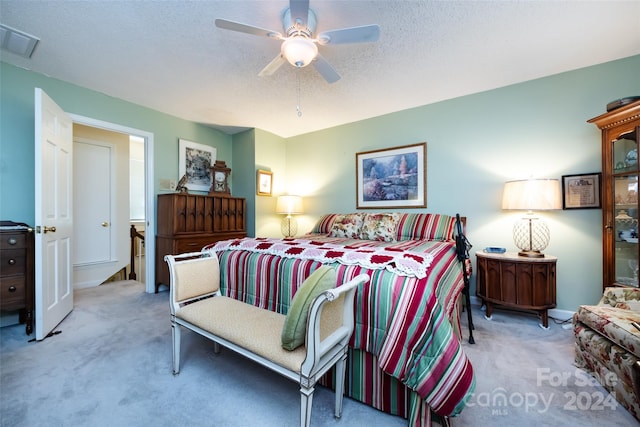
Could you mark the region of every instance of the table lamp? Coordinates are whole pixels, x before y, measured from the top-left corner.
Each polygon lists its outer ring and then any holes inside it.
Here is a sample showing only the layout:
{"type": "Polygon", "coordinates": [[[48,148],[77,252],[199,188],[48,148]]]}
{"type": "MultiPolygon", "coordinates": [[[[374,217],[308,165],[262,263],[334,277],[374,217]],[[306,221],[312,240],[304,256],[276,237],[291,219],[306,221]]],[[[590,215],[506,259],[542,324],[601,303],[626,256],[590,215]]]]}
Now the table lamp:
{"type": "Polygon", "coordinates": [[[285,237],[290,238],[294,236],[297,232],[297,221],[291,216],[294,214],[299,214],[303,213],[303,205],[301,196],[289,195],[282,195],[277,198],[276,213],[281,214],[286,214],[286,216],[281,223],[281,232],[285,237]]]}
{"type": "Polygon", "coordinates": [[[544,257],[543,251],[548,245],[550,238],[549,228],[543,220],[535,215],[533,211],[562,209],[560,185],[558,179],[530,179],[524,180],[509,181],[505,183],[502,202],[502,209],[509,210],[527,210],[526,215],[514,224],[513,233],[514,244],[521,250],[517,255],[528,257],[540,258],[544,257]]]}

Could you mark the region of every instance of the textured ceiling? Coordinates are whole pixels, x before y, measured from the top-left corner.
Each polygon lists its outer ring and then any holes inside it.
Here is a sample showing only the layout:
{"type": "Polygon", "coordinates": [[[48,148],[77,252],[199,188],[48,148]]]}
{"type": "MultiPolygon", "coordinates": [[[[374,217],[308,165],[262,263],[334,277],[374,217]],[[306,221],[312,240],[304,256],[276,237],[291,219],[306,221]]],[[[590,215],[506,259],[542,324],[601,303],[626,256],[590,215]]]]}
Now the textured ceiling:
{"type": "Polygon", "coordinates": [[[269,77],[258,77],[259,71],[279,53],[280,41],[219,29],[213,23],[217,17],[282,32],[281,16],[289,1],[19,1],[0,1],[0,23],[41,38],[31,60],[1,51],[2,61],[195,122],[207,124],[231,133],[253,127],[288,137],[368,118],[626,57],[640,54],[640,1],[309,1],[318,18],[318,31],[378,23],[381,33],[378,43],[320,46],[320,52],[343,78],[333,84],[327,84],[312,66],[297,70],[287,63],[269,77]],[[302,117],[297,116],[298,89],[302,117]]]}

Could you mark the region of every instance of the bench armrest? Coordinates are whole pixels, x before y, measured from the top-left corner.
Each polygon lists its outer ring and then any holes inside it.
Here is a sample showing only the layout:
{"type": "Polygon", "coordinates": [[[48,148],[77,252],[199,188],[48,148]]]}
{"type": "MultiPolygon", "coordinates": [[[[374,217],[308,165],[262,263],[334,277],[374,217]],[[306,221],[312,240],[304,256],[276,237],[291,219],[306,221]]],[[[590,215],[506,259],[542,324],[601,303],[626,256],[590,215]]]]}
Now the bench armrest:
{"type": "Polygon", "coordinates": [[[328,360],[333,358],[346,348],[354,329],[354,300],[356,291],[359,285],[368,282],[370,278],[367,274],[362,274],[342,285],[324,292],[315,299],[311,306],[308,317],[306,336],[307,355],[301,367],[301,374],[308,377],[328,360]]]}

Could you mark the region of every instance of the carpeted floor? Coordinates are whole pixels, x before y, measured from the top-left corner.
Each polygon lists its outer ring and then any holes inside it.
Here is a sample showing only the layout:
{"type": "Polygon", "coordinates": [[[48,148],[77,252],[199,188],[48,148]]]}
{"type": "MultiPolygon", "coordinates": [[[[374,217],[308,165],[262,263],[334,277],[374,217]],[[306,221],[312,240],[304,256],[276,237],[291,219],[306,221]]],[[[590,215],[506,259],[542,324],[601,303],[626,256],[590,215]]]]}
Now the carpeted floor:
{"type": "MultiPolygon", "coordinates": [[[[141,283],[123,280],[76,291],[74,310],[55,330],[61,332],[40,342],[29,342],[22,325],[0,327],[0,426],[298,426],[299,394],[295,384],[228,351],[215,355],[210,342],[191,333],[183,333],[182,370],[178,377],[171,374],[171,338],[169,320],[168,291],[147,295],[141,283]]],[[[547,331],[538,328],[536,316],[496,310],[492,321],[485,320],[480,311],[474,308],[476,345],[464,344],[476,372],[477,390],[460,416],[452,420],[453,426],[622,426],[637,425],[636,420],[622,407],[610,407],[603,389],[573,367],[572,333],[555,324],[547,331]]],[[[406,426],[406,420],[383,413],[345,397],[343,418],[333,419],[333,392],[319,386],[314,396],[312,426],[406,426]]]]}

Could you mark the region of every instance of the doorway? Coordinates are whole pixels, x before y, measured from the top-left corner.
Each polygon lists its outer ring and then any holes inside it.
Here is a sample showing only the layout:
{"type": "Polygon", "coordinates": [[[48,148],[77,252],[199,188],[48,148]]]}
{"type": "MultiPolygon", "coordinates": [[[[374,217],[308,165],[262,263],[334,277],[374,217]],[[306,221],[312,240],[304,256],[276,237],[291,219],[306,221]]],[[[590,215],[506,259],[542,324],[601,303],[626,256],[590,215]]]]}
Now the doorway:
{"type": "MultiPolygon", "coordinates": [[[[153,134],[142,130],[127,127],[82,116],[70,114],[74,125],[81,125],[103,131],[127,135],[127,137],[143,145],[143,151],[142,160],[144,164],[144,169],[142,173],[144,181],[143,192],[143,201],[138,208],[142,205],[143,218],[136,218],[136,229],[143,228],[149,239],[145,239],[144,248],[145,256],[138,259],[144,261],[144,279],[146,292],[153,293],[155,279],[153,261],[155,257],[155,243],[153,237],[155,233],[155,207],[153,179],[153,134]]],[[[132,190],[127,189],[127,201],[132,190]]],[[[125,265],[129,264],[129,257],[127,256],[125,265]]],[[[123,197],[123,194],[116,194],[115,197],[123,197]]],[[[128,233],[126,245],[129,249],[128,233]]],[[[139,179],[139,175],[131,178],[139,179]]]]}

